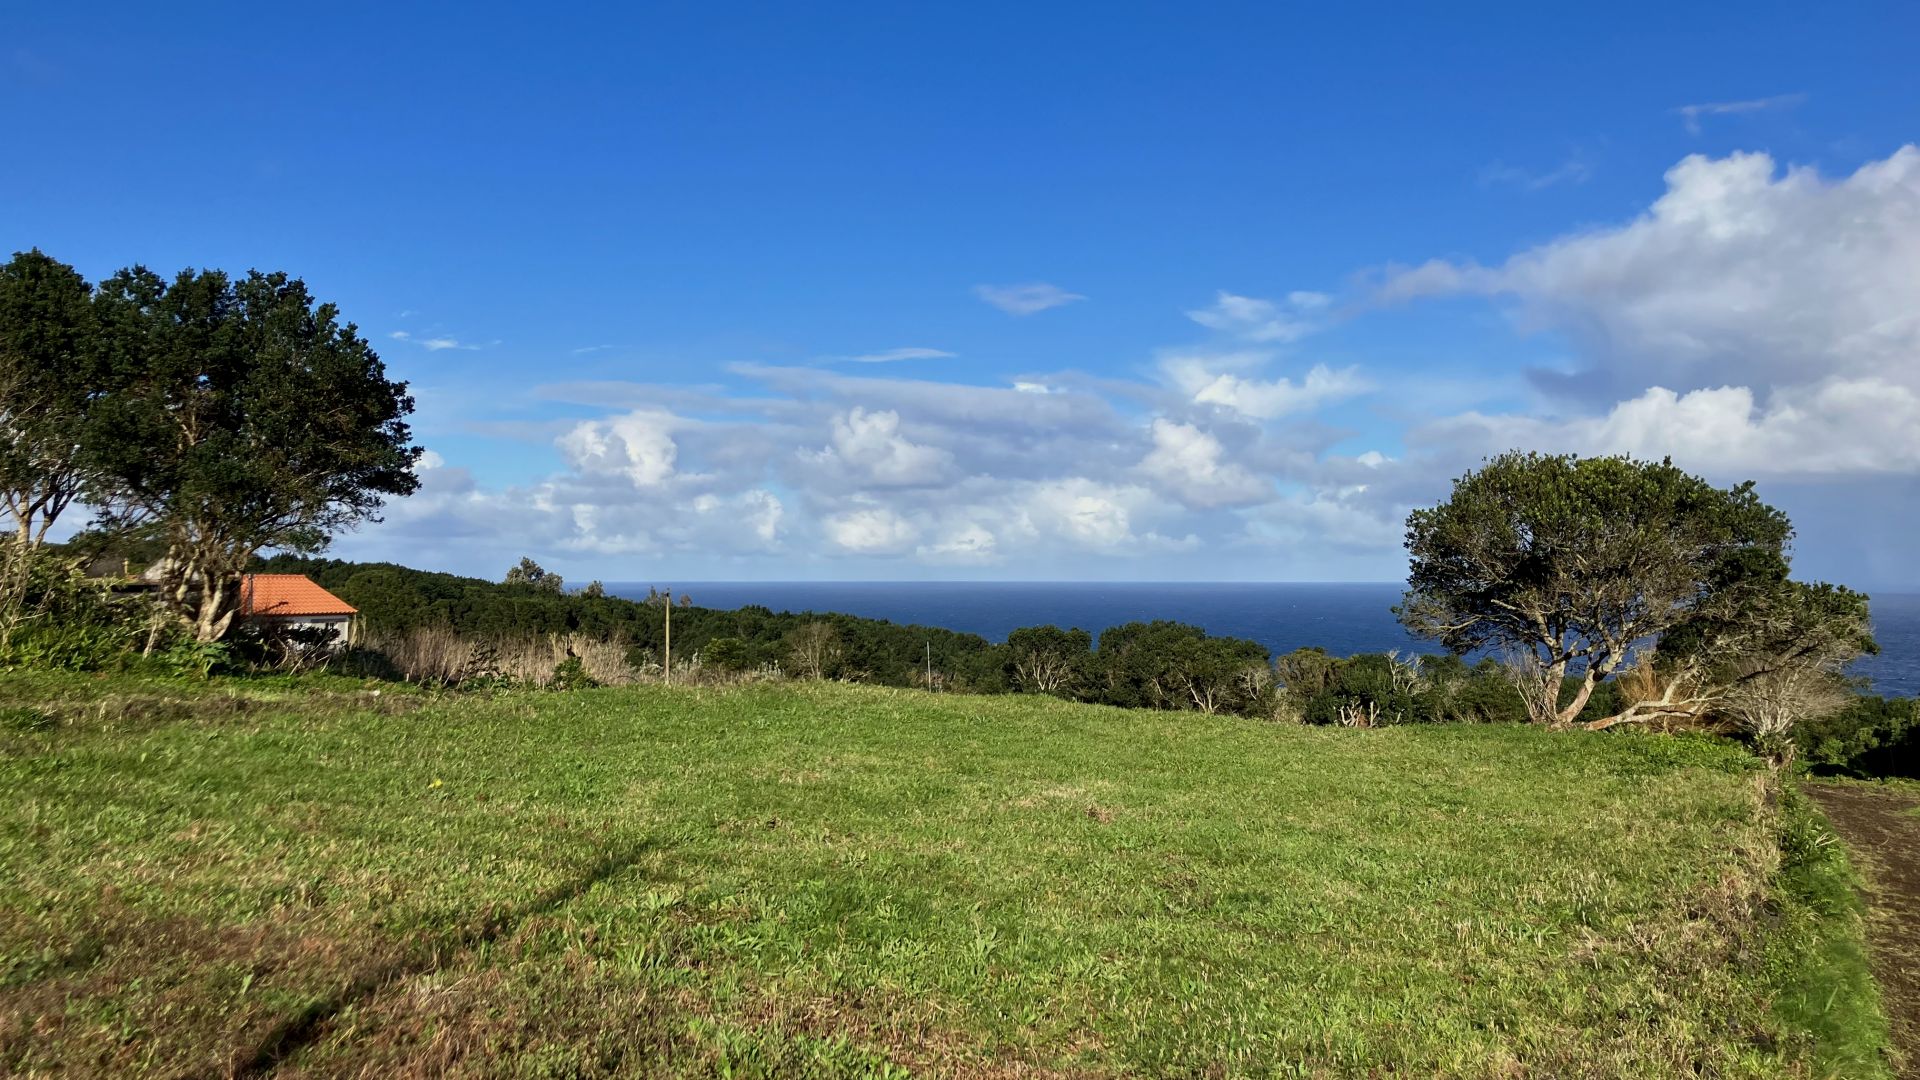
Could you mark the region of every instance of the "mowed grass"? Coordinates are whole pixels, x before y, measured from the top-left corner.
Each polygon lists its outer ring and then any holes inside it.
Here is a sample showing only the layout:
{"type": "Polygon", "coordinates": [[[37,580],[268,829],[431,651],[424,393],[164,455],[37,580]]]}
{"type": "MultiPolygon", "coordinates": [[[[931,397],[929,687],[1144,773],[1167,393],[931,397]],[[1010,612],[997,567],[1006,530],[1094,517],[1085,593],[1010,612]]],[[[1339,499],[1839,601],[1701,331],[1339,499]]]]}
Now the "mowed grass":
{"type": "Polygon", "coordinates": [[[826,685],[716,691],[649,689],[434,697],[279,687],[260,697],[38,679],[0,689],[0,705],[55,701],[5,713],[0,767],[0,1074],[659,1076],[1137,1075],[1818,1076],[1809,1041],[1772,1011],[1758,926],[1777,851],[1765,783],[1737,750],[1689,740],[1496,728],[1312,729],[1017,698],[962,697],[826,685]]]}

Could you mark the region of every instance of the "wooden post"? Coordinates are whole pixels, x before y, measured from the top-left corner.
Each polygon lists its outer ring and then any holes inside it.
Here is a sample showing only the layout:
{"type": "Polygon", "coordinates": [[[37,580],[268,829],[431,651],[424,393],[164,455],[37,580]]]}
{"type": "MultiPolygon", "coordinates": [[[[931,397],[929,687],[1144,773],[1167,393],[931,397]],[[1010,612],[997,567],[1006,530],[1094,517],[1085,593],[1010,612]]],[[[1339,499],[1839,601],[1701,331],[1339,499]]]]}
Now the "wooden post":
{"type": "Polygon", "coordinates": [[[672,590],[668,589],[666,595],[664,607],[665,613],[665,641],[664,650],[665,662],[663,670],[665,685],[671,686],[671,613],[673,606],[672,590]]]}

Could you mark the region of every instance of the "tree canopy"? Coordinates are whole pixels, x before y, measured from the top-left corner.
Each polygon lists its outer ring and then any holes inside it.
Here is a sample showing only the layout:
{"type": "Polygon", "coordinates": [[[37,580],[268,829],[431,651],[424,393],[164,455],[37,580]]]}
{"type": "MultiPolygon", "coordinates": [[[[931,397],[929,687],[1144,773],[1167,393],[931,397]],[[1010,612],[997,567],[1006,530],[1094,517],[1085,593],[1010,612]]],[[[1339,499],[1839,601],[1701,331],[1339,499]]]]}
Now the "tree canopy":
{"type": "Polygon", "coordinates": [[[236,279],[218,271],[183,271],[170,282],[136,266],[102,283],[98,305],[106,361],[114,371],[115,390],[102,399],[88,457],[99,476],[101,505],[115,525],[158,532],[167,542],[166,595],[202,641],[222,636],[236,611],[239,576],[248,559],[264,547],[308,553],[323,549],[332,533],[376,517],[386,497],[410,494],[419,484],[411,468],[421,451],[412,445],[405,418],[414,408],[404,384],[388,379],[381,360],[352,324],[341,324],[335,305],[317,302],[298,278],[255,271],[236,279]]]}
{"type": "Polygon", "coordinates": [[[81,490],[83,479],[81,448],[92,403],[104,389],[95,332],[91,285],[71,267],[36,250],[16,254],[0,270],[0,492],[19,546],[37,544],[81,490]]]}
{"type": "Polygon", "coordinates": [[[1634,647],[1684,624],[1725,625],[1736,622],[1786,580],[1791,527],[1785,515],[1759,500],[1750,481],[1724,490],[1673,466],[1620,456],[1591,458],[1516,452],[1500,456],[1457,481],[1447,502],[1409,515],[1410,587],[1398,614],[1407,627],[1459,653],[1492,648],[1518,656],[1530,671],[1523,692],[1535,720],[1565,725],[1581,712],[1596,682],[1630,662],[1634,647]],[[1570,701],[1562,701],[1563,678],[1575,667],[1581,679],[1570,701]]]}

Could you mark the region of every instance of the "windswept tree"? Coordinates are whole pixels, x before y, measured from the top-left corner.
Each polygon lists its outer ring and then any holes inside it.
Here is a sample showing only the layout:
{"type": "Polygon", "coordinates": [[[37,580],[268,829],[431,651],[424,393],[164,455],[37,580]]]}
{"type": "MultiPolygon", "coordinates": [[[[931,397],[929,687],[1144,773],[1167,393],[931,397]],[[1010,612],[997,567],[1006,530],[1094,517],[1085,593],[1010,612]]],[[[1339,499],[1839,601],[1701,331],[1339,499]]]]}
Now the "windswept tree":
{"type": "Polygon", "coordinates": [[[1200,627],[1163,620],[1123,624],[1102,631],[1094,663],[1103,686],[1103,701],[1127,707],[1253,714],[1263,712],[1273,684],[1269,655],[1264,646],[1242,639],[1210,637],[1200,627]]]}
{"type": "Polygon", "coordinates": [[[1750,482],[1723,490],[1664,462],[1517,453],[1502,455],[1457,481],[1447,502],[1415,512],[1408,519],[1409,589],[1397,614],[1409,629],[1461,653],[1492,647],[1522,658],[1522,693],[1535,722],[1568,725],[1582,711],[1596,683],[1631,662],[1634,647],[1682,626],[1725,628],[1743,626],[1760,603],[1785,583],[1790,525],[1784,515],[1759,500],[1750,482]],[[1569,700],[1563,700],[1563,686],[1571,673],[1579,680],[1569,700]]]}
{"type": "Polygon", "coordinates": [[[1018,628],[1009,634],[1005,648],[1007,681],[1020,692],[1069,696],[1084,686],[1093,657],[1091,634],[1081,629],[1063,630],[1055,625],[1018,628]]]}
{"type": "Polygon", "coordinates": [[[516,565],[508,570],[504,578],[504,584],[530,586],[537,590],[558,595],[564,592],[564,580],[560,575],[547,571],[530,557],[523,557],[516,565]]]}
{"type": "Polygon", "coordinates": [[[801,678],[819,680],[831,677],[838,672],[844,655],[844,650],[839,632],[832,624],[824,621],[813,621],[798,626],[786,635],[787,665],[790,673],[801,678]]]}
{"type": "Polygon", "coordinates": [[[20,554],[43,541],[48,530],[82,491],[84,476],[81,449],[92,406],[105,387],[95,334],[91,286],[72,268],[36,250],[16,254],[0,270],[0,492],[20,554]]]}
{"type": "Polygon", "coordinates": [[[1732,723],[1773,760],[1782,764],[1793,759],[1792,731],[1802,722],[1819,719],[1845,706],[1853,695],[1844,678],[1844,668],[1857,657],[1879,651],[1872,632],[1868,597],[1843,587],[1785,580],[1758,595],[1733,617],[1710,616],[1684,622],[1663,635],[1658,648],[1627,677],[1621,711],[1589,725],[1597,728],[1632,722],[1716,719],[1732,723]]]}
{"type": "Polygon", "coordinates": [[[184,271],[170,282],[136,266],[102,283],[96,309],[116,387],[100,401],[88,456],[99,477],[99,501],[110,523],[152,533],[165,542],[164,596],[202,642],[224,635],[236,614],[242,568],[262,548],[309,554],[324,548],[333,533],[377,518],[386,497],[410,495],[419,485],[412,468],[419,455],[405,421],[415,403],[352,324],[341,324],[335,305],[316,302],[303,283],[282,273],[253,272],[235,280],[218,271],[184,271]]]}

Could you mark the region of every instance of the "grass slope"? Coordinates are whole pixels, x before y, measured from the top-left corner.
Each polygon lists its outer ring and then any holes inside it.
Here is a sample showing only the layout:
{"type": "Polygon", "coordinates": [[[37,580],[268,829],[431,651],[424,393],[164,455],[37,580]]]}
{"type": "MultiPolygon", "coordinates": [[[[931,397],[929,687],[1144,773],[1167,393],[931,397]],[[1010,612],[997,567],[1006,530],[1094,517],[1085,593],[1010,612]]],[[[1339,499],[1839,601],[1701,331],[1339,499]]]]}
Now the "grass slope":
{"type": "Polygon", "coordinates": [[[436,698],[315,683],[180,702],[177,687],[17,680],[0,751],[0,1073],[206,1075],[1125,1075],[1820,1076],[1809,1037],[1770,1009],[1768,966],[1753,929],[1778,852],[1763,783],[1735,751],[1689,740],[1553,734],[1522,728],[1307,729],[1012,698],[949,697],[832,685],[717,691],[645,689],[436,698]]]}

